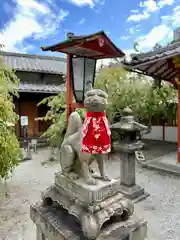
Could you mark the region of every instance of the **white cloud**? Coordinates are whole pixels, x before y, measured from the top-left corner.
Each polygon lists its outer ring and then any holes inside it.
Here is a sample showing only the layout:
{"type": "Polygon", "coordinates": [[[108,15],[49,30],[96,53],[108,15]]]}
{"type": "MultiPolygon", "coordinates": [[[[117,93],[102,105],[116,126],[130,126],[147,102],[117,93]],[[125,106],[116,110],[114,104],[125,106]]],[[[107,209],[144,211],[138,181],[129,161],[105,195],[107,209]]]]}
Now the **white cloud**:
{"type": "Polygon", "coordinates": [[[27,53],[27,52],[35,49],[35,46],[33,45],[27,44],[29,45],[27,45],[22,42],[18,44],[16,48],[18,49],[18,52],[27,53]]]}
{"type": "Polygon", "coordinates": [[[172,24],[173,26],[177,26],[180,25],[180,6],[179,6],[174,9],[174,13],[171,15],[172,19],[172,24]]]}
{"type": "Polygon", "coordinates": [[[180,10],[180,6],[176,6],[174,9],[175,12],[180,10]]]}
{"type": "Polygon", "coordinates": [[[83,19],[79,19],[81,20],[77,23],[81,25],[82,24],[85,22],[85,18],[81,18],[83,19]]]}
{"type": "Polygon", "coordinates": [[[137,40],[137,41],[142,49],[146,50],[147,48],[148,50],[150,49],[157,43],[158,43],[163,40],[166,36],[168,36],[171,31],[171,28],[163,24],[160,25],[156,26],[147,34],[147,35],[139,37],[137,40]]]}
{"type": "Polygon", "coordinates": [[[149,12],[153,12],[157,10],[158,8],[156,1],[152,0],[145,0],[147,1],[142,2],[144,3],[140,2],[140,7],[145,8],[146,11],[149,12]]]}
{"type": "MultiPolygon", "coordinates": [[[[161,43],[159,44],[165,45],[171,41],[173,40],[173,30],[179,26],[180,24],[180,6],[178,6],[174,8],[172,13],[170,14],[172,15],[167,15],[161,16],[161,24],[151,29],[151,31],[144,36],[140,36],[137,40],[137,41],[139,44],[140,48],[142,48],[142,50],[149,50],[157,43],[161,43]]],[[[172,1],[160,1],[159,3],[161,2],[161,4],[165,4],[165,2],[170,4],[172,1]]]]}
{"type": "Polygon", "coordinates": [[[127,31],[131,34],[133,34],[140,31],[139,27],[140,29],[140,24],[138,24],[128,29],[125,30],[127,31]]]}
{"type": "Polygon", "coordinates": [[[127,21],[131,21],[138,22],[144,19],[148,19],[150,15],[148,12],[142,12],[144,13],[139,13],[130,15],[127,20],[127,21]]]}
{"type": "Polygon", "coordinates": [[[128,55],[133,54],[131,53],[135,53],[135,50],[133,49],[123,49],[123,52],[128,55]]]}
{"type": "Polygon", "coordinates": [[[129,11],[132,13],[138,13],[140,11],[136,9],[129,11]]]}
{"type": "Polygon", "coordinates": [[[167,15],[161,16],[161,19],[163,23],[168,25],[171,26],[172,30],[178,26],[180,25],[180,6],[178,6],[173,9],[173,13],[171,15],[167,15]]]}
{"type": "Polygon", "coordinates": [[[57,17],[46,4],[41,4],[34,0],[30,0],[26,1],[22,0],[14,0],[17,6],[14,12],[14,17],[5,27],[0,33],[0,43],[6,44],[4,50],[11,51],[16,51],[20,50],[16,46],[21,43],[26,39],[30,37],[38,38],[45,37],[54,33],[58,27],[60,22],[62,22],[69,13],[61,8],[57,17]]]}
{"type": "Polygon", "coordinates": [[[95,5],[95,4],[93,0],[70,0],[68,1],[75,5],[81,7],[86,6],[90,6],[92,9],[95,5]]]}
{"type": "Polygon", "coordinates": [[[89,6],[90,8],[94,8],[96,4],[103,5],[104,5],[105,1],[106,0],[68,0],[69,2],[79,7],[89,6]]]}
{"type": "Polygon", "coordinates": [[[66,17],[67,17],[69,13],[63,9],[60,9],[59,14],[57,14],[57,15],[52,12],[51,15],[51,17],[47,18],[44,19],[44,23],[40,25],[43,27],[43,32],[41,31],[33,34],[34,39],[41,39],[45,38],[50,35],[53,36],[55,36],[57,32],[56,30],[59,28],[59,24],[63,22],[66,17]],[[44,31],[45,29],[45,33],[44,31]]]}
{"type": "MultiPolygon", "coordinates": [[[[97,69],[98,69],[102,66],[109,66],[110,64],[114,64],[118,63],[117,61],[121,62],[122,60],[122,58],[112,59],[114,58],[107,58],[109,59],[105,59],[99,60],[97,62],[97,69]]],[[[123,51],[126,55],[126,58],[127,60],[131,58],[130,56],[133,52],[134,53],[136,52],[132,49],[123,49],[123,51]]]]}
{"type": "Polygon", "coordinates": [[[139,12],[138,9],[136,13],[135,11],[137,10],[130,10],[135,14],[131,14],[128,18],[127,21],[132,21],[136,22],[147,19],[150,17],[151,13],[152,13],[168,5],[170,6],[171,5],[174,3],[174,0],[161,0],[158,2],[155,0],[145,0],[144,2],[140,2],[139,7],[142,8],[142,12],[139,12]]]}
{"type": "Polygon", "coordinates": [[[106,59],[98,60],[96,65],[96,69],[98,69],[102,66],[108,66],[113,63],[116,63],[116,60],[112,58],[108,58],[106,59]]]}
{"type": "Polygon", "coordinates": [[[120,39],[123,40],[127,40],[132,37],[130,36],[121,36],[120,39]]]}
{"type": "Polygon", "coordinates": [[[44,14],[49,13],[50,11],[47,5],[43,4],[41,4],[33,0],[23,1],[25,0],[16,0],[17,4],[27,12],[25,13],[30,13],[29,11],[30,9],[34,9],[36,11],[40,12],[44,14]]]}
{"type": "Polygon", "coordinates": [[[159,7],[161,8],[167,5],[171,6],[174,2],[174,0],[160,0],[158,4],[159,7]]]}

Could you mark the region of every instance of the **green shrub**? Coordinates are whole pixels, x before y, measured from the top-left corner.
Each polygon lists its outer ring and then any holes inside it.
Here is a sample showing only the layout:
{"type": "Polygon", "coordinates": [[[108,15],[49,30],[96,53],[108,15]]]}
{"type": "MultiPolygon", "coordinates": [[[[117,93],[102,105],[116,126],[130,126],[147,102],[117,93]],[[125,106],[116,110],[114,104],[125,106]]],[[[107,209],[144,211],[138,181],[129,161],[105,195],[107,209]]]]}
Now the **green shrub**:
{"type": "Polygon", "coordinates": [[[6,180],[8,177],[9,173],[13,171],[14,167],[17,166],[22,158],[22,155],[20,149],[19,143],[15,133],[15,124],[18,118],[18,117],[14,111],[13,96],[18,96],[17,89],[18,82],[19,82],[17,77],[16,76],[14,71],[7,69],[4,67],[2,62],[0,62],[0,176],[1,178],[6,180]]]}

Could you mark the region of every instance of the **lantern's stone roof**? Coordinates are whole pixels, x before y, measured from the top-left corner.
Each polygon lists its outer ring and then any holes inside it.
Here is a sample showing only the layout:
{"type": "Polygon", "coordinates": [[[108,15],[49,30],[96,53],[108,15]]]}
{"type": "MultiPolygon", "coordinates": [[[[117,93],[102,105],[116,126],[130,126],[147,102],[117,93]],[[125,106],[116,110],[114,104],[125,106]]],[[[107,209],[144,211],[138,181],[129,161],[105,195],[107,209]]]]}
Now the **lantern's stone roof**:
{"type": "Polygon", "coordinates": [[[51,74],[58,74],[63,75],[61,74],[66,74],[66,58],[47,56],[37,55],[8,52],[1,52],[0,50],[0,58],[1,56],[5,65],[6,66],[10,68],[18,71],[35,72],[51,74]]]}
{"type": "Polygon", "coordinates": [[[175,58],[180,57],[180,41],[177,42],[169,45],[165,47],[161,47],[155,50],[145,53],[135,54],[131,55],[132,58],[130,62],[127,62],[125,59],[123,62],[123,66],[128,70],[137,70],[141,72],[146,75],[163,80],[171,81],[174,77],[178,76],[178,67],[177,69],[174,63],[175,58]]]}

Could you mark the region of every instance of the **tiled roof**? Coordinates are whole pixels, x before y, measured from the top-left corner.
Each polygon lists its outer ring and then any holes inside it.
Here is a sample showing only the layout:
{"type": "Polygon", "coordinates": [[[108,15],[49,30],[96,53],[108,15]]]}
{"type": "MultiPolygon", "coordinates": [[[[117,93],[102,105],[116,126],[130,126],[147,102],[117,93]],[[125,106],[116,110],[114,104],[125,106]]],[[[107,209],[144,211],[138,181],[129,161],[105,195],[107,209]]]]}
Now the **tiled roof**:
{"type": "Polygon", "coordinates": [[[24,83],[20,83],[18,88],[19,92],[28,92],[45,93],[59,93],[63,91],[64,91],[65,87],[65,85],[61,84],[63,85],[49,84],[36,84],[24,83]]]}
{"type": "Polygon", "coordinates": [[[166,57],[168,58],[172,56],[179,55],[180,53],[180,41],[179,41],[175,43],[164,47],[162,47],[156,50],[144,53],[137,54],[133,54],[132,56],[132,60],[130,64],[135,65],[135,64],[139,64],[143,62],[150,61],[158,59],[158,60],[162,58],[162,57],[166,57]]]}
{"type": "Polygon", "coordinates": [[[36,72],[54,74],[66,74],[66,60],[65,58],[57,57],[46,56],[26,54],[7,52],[0,52],[0,55],[3,59],[4,64],[8,67],[19,71],[36,72]]]}
{"type": "Polygon", "coordinates": [[[178,71],[175,67],[172,61],[173,57],[178,56],[180,56],[180,41],[165,47],[160,48],[156,50],[150,52],[138,54],[135,54],[131,55],[132,59],[130,62],[124,61],[123,64],[124,67],[130,70],[138,70],[147,75],[164,80],[170,81],[175,77],[178,75],[178,71]]]}

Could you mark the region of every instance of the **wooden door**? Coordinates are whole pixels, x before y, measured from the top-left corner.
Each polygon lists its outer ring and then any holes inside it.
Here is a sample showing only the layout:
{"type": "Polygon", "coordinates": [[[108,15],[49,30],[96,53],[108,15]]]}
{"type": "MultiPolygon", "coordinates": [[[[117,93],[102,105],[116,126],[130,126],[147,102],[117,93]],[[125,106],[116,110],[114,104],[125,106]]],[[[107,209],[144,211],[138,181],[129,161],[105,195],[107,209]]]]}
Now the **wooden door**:
{"type": "Polygon", "coordinates": [[[35,117],[36,119],[38,115],[37,114],[37,102],[29,101],[24,101],[20,102],[20,117],[23,116],[27,116],[28,118],[28,136],[33,137],[31,136],[36,136],[38,131],[38,125],[36,120],[35,122],[35,117]]]}

